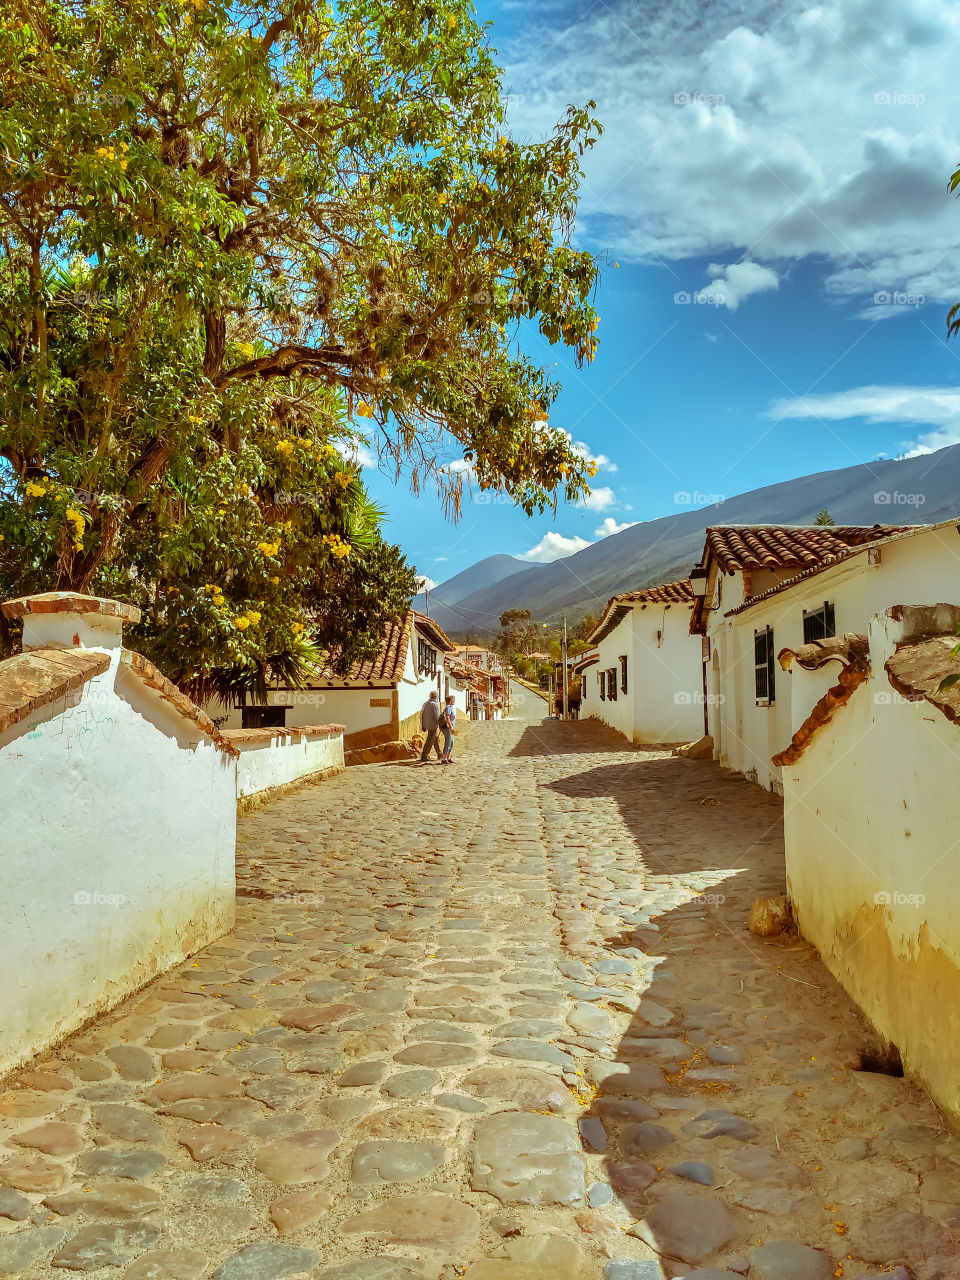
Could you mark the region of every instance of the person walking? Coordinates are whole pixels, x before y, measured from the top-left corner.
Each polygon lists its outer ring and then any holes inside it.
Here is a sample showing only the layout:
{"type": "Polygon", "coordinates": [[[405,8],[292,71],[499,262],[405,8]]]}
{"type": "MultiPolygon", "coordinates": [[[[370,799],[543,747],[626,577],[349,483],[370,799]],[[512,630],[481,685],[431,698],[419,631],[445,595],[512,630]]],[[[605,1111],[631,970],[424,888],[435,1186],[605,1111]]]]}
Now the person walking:
{"type": "Polygon", "coordinates": [[[440,720],[440,727],[443,733],[444,742],[441,763],[449,765],[453,763],[452,758],[452,752],[454,744],[455,728],[457,714],[454,694],[447,694],[445,704],[440,720]]]}
{"type": "Polygon", "coordinates": [[[432,690],[428,699],[421,708],[420,722],[421,730],[426,734],[419,762],[422,765],[427,764],[431,749],[435,750],[438,760],[442,759],[442,754],[438,739],[441,711],[438,699],[439,695],[437,690],[432,690]]]}

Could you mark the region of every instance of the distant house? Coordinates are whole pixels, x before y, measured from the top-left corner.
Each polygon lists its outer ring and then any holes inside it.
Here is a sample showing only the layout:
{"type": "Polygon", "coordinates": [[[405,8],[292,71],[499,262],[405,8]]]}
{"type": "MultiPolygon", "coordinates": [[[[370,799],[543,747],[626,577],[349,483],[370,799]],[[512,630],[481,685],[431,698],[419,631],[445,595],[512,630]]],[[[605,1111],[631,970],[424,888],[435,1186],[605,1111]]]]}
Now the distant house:
{"type": "Polygon", "coordinates": [[[691,634],[690,623],[695,597],[688,579],[612,596],[588,641],[596,647],[596,659],[583,668],[581,715],[601,720],[635,743],[679,743],[699,739],[704,734],[704,702],[701,641],[691,634]]]}
{"type": "Polygon", "coordinates": [[[420,708],[435,688],[442,700],[447,693],[454,693],[458,710],[467,711],[468,684],[463,665],[453,662],[454,646],[436,622],[412,609],[401,621],[389,625],[376,657],[354,664],[344,676],[336,673],[329,662],[316,671],[304,689],[281,688],[270,691],[267,705],[232,710],[226,727],[260,727],[278,724],[290,727],[314,722],[321,713],[323,720],[345,724],[344,746],[349,751],[407,738],[419,731],[420,708]]]}
{"type": "Polygon", "coordinates": [[[777,654],[804,644],[849,633],[865,633],[872,615],[900,602],[921,605],[960,601],[960,543],[957,519],[930,526],[786,527],[717,527],[708,529],[703,557],[692,575],[698,596],[690,628],[706,639],[706,674],[709,727],[716,757],[722,764],[754,777],[762,786],[781,791],[781,767],[774,760],[789,739],[798,714],[801,721],[813,706],[792,707],[791,678],[777,662],[777,654]]]}

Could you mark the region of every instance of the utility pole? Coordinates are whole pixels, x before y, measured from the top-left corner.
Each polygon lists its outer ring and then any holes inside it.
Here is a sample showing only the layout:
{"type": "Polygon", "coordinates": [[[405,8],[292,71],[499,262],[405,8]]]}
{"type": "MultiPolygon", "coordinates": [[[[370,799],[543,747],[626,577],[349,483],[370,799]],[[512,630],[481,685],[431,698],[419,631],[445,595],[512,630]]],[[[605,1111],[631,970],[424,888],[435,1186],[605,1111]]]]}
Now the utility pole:
{"type": "Polygon", "coordinates": [[[562,678],[563,682],[562,689],[562,719],[565,721],[569,719],[569,701],[568,697],[569,689],[568,666],[568,641],[566,615],[562,616],[562,678]]]}

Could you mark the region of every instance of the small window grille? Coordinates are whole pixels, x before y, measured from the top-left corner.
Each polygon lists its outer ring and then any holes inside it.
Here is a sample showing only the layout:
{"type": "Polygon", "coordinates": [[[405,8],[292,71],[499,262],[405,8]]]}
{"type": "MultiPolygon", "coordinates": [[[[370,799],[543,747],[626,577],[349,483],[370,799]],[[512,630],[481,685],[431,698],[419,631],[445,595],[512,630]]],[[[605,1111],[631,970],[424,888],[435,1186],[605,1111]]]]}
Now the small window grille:
{"type": "Polygon", "coordinates": [[[825,601],[821,607],[814,610],[803,610],[803,639],[804,643],[835,636],[835,611],[833,603],[825,601]]]}
{"type": "Polygon", "coordinates": [[[757,704],[770,705],[775,702],[775,666],[773,629],[769,627],[754,632],[755,658],[755,688],[757,704]]]}

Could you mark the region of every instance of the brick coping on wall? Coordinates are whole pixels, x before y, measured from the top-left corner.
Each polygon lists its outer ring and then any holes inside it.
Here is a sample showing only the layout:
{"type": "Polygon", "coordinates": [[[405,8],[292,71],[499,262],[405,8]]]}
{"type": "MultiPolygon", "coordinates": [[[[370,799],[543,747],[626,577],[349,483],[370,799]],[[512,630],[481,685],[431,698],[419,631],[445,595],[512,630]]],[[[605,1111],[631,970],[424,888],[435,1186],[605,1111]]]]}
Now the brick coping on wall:
{"type": "Polygon", "coordinates": [[[27,615],[74,613],[82,615],[99,614],[103,616],[119,618],[127,622],[137,623],[142,615],[140,609],[136,606],[111,599],[71,592],[49,592],[7,600],[0,607],[8,619],[21,618],[27,615]]]}
{"type": "Polygon", "coordinates": [[[271,741],[277,738],[312,737],[332,737],[345,733],[346,725],[332,723],[322,725],[286,727],[282,726],[243,729],[223,730],[222,735],[231,745],[241,748],[271,741]]]}
{"type": "Polygon", "coordinates": [[[109,668],[110,656],[102,651],[52,648],[38,648],[0,662],[0,732],[7,730],[40,708],[58,700],[109,668]]]}
{"type": "Polygon", "coordinates": [[[238,751],[225,738],[207,714],[193,702],[149,660],[139,653],[125,649],[121,651],[121,663],[132,671],[149,687],[155,691],[184,718],[192,721],[203,734],[211,739],[217,747],[229,755],[238,756],[238,751]]]}

